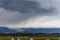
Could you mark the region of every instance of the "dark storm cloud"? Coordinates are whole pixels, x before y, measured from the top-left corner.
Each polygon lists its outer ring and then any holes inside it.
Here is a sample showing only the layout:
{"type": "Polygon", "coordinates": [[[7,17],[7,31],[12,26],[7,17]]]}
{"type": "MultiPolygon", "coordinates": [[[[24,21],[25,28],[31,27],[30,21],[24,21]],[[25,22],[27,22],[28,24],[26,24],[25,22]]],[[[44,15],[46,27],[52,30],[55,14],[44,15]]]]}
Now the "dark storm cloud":
{"type": "Polygon", "coordinates": [[[45,15],[52,15],[52,14],[55,10],[55,8],[51,7],[47,8],[49,9],[43,8],[42,9],[41,4],[37,3],[39,2],[34,1],[20,0],[0,0],[0,8],[1,6],[0,11],[0,24],[5,25],[6,24],[10,24],[8,25],[13,24],[11,25],[19,23],[23,21],[28,21],[26,20],[32,17],[40,15],[40,16],[45,15]],[[39,5],[40,5],[40,6],[39,7],[39,5]]]}
{"type": "Polygon", "coordinates": [[[54,8],[51,7],[48,9],[41,8],[41,5],[38,9],[38,2],[34,1],[21,0],[3,0],[2,2],[1,0],[0,7],[2,7],[8,10],[15,11],[19,11],[21,13],[32,13],[34,11],[37,15],[38,13],[44,15],[48,15],[49,13],[54,11],[54,8]],[[33,11],[32,12],[32,10],[33,10],[33,11]]]}

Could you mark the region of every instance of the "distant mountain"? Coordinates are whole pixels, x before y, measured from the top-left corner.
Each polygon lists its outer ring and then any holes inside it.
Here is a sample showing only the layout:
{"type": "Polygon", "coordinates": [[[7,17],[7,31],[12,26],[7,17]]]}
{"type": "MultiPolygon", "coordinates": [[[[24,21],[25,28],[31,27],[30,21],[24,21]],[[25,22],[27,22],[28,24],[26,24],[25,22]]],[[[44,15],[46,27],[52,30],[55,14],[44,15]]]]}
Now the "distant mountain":
{"type": "MultiPolygon", "coordinates": [[[[60,28],[21,28],[20,30],[23,30],[24,33],[60,33],[60,28]]],[[[18,30],[19,30],[19,29],[18,30]]]]}
{"type": "Polygon", "coordinates": [[[11,28],[13,29],[5,27],[0,27],[0,33],[19,33],[17,32],[24,33],[60,33],[60,28],[11,28]]]}
{"type": "Polygon", "coordinates": [[[0,33],[13,33],[17,31],[15,30],[13,30],[6,27],[0,27],[0,33]]]}

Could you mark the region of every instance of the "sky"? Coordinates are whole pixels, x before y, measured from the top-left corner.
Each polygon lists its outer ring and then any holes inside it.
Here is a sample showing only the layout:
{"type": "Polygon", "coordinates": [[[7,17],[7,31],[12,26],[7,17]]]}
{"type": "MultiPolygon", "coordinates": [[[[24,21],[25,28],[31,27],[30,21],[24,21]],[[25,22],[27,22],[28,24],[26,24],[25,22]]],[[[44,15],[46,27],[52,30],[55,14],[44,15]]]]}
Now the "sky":
{"type": "Polygon", "coordinates": [[[11,28],[60,28],[60,0],[0,0],[0,26],[3,26],[11,28]]]}

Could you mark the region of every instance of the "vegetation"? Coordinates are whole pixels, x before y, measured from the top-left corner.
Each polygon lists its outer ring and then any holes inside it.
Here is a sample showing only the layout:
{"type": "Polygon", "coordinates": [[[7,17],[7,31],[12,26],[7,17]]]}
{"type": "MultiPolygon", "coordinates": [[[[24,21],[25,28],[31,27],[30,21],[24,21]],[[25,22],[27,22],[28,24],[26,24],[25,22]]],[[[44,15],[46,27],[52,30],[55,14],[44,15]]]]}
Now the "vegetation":
{"type": "Polygon", "coordinates": [[[33,38],[35,40],[60,40],[59,36],[60,38],[60,34],[56,33],[51,33],[53,34],[49,33],[51,34],[47,33],[49,34],[43,33],[12,33],[8,34],[0,33],[0,40],[11,40],[11,39],[13,36],[14,40],[17,40],[18,35],[20,39],[23,40],[30,40],[30,38],[33,38]]]}

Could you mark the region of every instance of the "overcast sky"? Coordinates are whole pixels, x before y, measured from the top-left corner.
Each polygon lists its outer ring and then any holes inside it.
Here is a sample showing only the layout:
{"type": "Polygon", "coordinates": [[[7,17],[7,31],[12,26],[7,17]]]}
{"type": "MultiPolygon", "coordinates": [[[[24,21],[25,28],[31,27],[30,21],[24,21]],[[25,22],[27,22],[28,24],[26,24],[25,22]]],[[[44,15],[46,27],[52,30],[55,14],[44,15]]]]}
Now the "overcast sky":
{"type": "Polygon", "coordinates": [[[3,26],[11,28],[33,28],[31,27],[36,28],[38,27],[39,28],[47,28],[45,27],[49,28],[53,27],[56,28],[60,27],[60,0],[0,0],[0,26],[3,26]]]}

